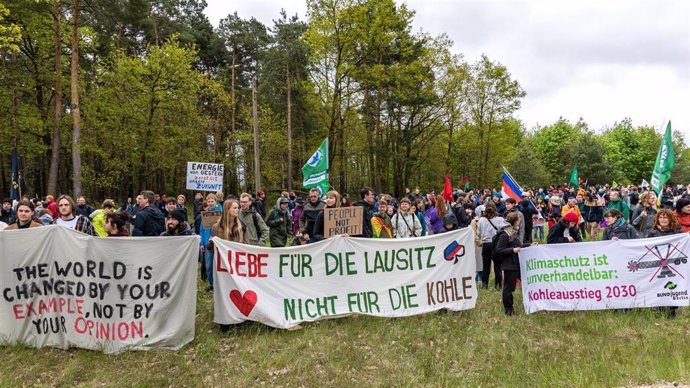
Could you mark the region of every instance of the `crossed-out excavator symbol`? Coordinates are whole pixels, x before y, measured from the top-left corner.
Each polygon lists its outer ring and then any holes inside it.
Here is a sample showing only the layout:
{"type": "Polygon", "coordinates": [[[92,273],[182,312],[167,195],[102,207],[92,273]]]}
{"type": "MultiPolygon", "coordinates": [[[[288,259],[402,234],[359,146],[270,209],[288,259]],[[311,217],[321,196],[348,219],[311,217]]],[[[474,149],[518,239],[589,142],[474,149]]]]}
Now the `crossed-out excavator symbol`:
{"type": "Polygon", "coordinates": [[[677,275],[684,279],[683,275],[672,266],[676,265],[686,264],[689,257],[679,250],[677,246],[670,243],[665,243],[650,247],[646,246],[647,252],[642,255],[638,260],[631,260],[628,264],[628,268],[631,272],[635,272],[640,269],[658,268],[649,280],[651,282],[655,277],[661,279],[675,277],[677,275]]]}

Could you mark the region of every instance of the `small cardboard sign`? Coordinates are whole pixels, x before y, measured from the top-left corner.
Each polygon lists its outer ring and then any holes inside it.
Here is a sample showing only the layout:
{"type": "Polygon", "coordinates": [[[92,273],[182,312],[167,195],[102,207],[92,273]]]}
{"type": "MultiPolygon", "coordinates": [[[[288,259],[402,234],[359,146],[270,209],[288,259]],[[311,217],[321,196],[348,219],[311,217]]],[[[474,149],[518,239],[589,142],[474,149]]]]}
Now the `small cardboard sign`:
{"type": "Polygon", "coordinates": [[[210,229],[216,222],[220,220],[221,215],[221,211],[203,211],[201,212],[202,220],[202,226],[206,229],[210,229]]]}
{"type": "Polygon", "coordinates": [[[350,236],[362,235],[363,219],[363,207],[359,206],[354,206],[352,207],[328,208],[324,209],[324,238],[328,238],[340,234],[347,234],[350,236]]]}

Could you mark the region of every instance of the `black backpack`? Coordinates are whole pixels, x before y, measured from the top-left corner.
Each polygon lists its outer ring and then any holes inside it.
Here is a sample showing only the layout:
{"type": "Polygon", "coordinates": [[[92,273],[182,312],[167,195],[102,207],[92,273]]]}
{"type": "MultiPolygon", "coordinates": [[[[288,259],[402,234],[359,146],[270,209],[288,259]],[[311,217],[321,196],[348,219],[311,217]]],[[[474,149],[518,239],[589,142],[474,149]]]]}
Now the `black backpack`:
{"type": "Polygon", "coordinates": [[[501,233],[505,233],[504,228],[500,229],[495,226],[491,221],[491,220],[487,218],[487,219],[492,226],[498,232],[492,237],[491,244],[491,252],[492,258],[496,258],[496,251],[498,240],[499,237],[501,233]]]}

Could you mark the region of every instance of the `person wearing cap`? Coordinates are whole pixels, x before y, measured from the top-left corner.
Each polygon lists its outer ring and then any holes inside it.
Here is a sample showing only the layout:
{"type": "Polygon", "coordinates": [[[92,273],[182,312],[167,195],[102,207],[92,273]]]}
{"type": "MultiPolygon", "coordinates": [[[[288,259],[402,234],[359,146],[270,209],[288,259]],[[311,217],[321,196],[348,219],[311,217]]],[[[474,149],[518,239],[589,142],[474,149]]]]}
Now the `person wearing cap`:
{"type": "Polygon", "coordinates": [[[0,221],[5,223],[9,225],[16,222],[16,212],[12,208],[12,203],[11,199],[7,198],[3,201],[0,217],[0,221]]]}
{"type": "Polygon", "coordinates": [[[579,218],[573,211],[566,214],[556,223],[549,230],[547,238],[547,244],[581,242],[581,237],[579,233],[578,224],[579,218]]]}
{"type": "Polygon", "coordinates": [[[160,234],[163,236],[188,236],[195,235],[188,223],[186,222],[184,213],[180,210],[176,209],[175,210],[169,211],[165,221],[166,230],[160,234]]]}
{"type": "Polygon", "coordinates": [[[391,221],[393,232],[393,237],[397,238],[418,237],[422,236],[422,225],[420,220],[416,213],[417,212],[411,212],[411,201],[405,197],[400,200],[400,210],[392,217],[391,221]]]}
{"type": "Polygon", "coordinates": [[[682,197],[677,200],[675,206],[675,215],[684,233],[690,232],[690,199],[682,197]]]}
{"type": "Polygon", "coordinates": [[[287,238],[293,235],[292,228],[292,221],[288,211],[288,205],[289,201],[288,198],[281,196],[278,200],[277,206],[270,212],[266,220],[266,223],[269,228],[269,238],[271,247],[285,247],[287,244],[287,238]]]}

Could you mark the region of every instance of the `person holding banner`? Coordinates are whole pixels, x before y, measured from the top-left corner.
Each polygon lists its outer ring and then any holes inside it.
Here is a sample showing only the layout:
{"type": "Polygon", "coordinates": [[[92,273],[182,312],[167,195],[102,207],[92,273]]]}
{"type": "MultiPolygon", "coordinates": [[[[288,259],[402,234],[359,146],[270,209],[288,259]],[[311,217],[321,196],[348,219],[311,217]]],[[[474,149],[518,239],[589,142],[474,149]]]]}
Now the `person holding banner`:
{"type": "Polygon", "coordinates": [[[76,207],[75,203],[71,197],[67,195],[61,195],[57,200],[59,217],[54,220],[54,224],[77,230],[78,231],[93,236],[98,236],[97,232],[96,232],[90,219],[84,216],[80,216],[76,214],[76,207]]]}
{"type": "Polygon", "coordinates": [[[616,209],[609,209],[604,215],[607,225],[604,231],[603,240],[609,240],[616,241],[620,239],[634,239],[638,237],[637,232],[634,227],[626,222],[622,213],[616,209]]]}
{"type": "MultiPolygon", "coordinates": [[[[203,212],[199,216],[198,226],[199,224],[200,245],[200,249],[204,256],[203,266],[202,270],[205,270],[209,286],[208,291],[213,291],[213,279],[212,275],[213,271],[213,250],[206,249],[212,233],[212,228],[206,227],[203,226],[202,217],[203,212]]],[[[222,211],[221,205],[216,203],[216,195],[210,192],[206,197],[206,208],[202,211],[222,211]]]]}
{"type": "MultiPolygon", "coordinates": [[[[652,228],[649,232],[646,237],[651,238],[683,233],[682,229],[673,212],[667,209],[659,209],[654,216],[654,223],[652,228]]],[[[678,306],[672,306],[670,307],[659,307],[660,311],[666,311],[668,319],[675,319],[678,306]]]]}
{"type": "Polygon", "coordinates": [[[512,212],[506,215],[506,222],[510,225],[497,233],[496,252],[497,259],[500,263],[500,267],[503,272],[503,278],[504,280],[502,292],[502,300],[504,307],[505,314],[511,316],[515,314],[513,303],[513,293],[516,288],[517,280],[520,276],[519,253],[522,247],[531,245],[522,243],[519,238],[520,217],[517,212],[512,212]]]}
{"type": "Polygon", "coordinates": [[[4,230],[12,230],[32,228],[38,227],[42,227],[42,224],[33,220],[34,213],[35,209],[33,202],[24,199],[19,202],[16,211],[16,222],[11,224],[7,226],[4,230]]]}
{"type": "MultiPolygon", "coordinates": [[[[222,208],[221,217],[211,228],[211,237],[218,237],[224,240],[231,241],[243,244],[249,244],[249,233],[245,224],[240,220],[240,206],[236,199],[229,199],[223,202],[222,208]]],[[[214,246],[213,241],[209,240],[206,252],[211,252],[211,261],[213,258],[214,246]]],[[[212,263],[206,266],[211,269],[209,276],[209,283],[214,284],[212,263]]],[[[221,324],[220,328],[222,332],[227,332],[231,326],[226,324],[221,324]]],[[[211,290],[213,289],[211,285],[211,290]]]]}
{"type": "Polygon", "coordinates": [[[653,226],[646,237],[650,238],[683,233],[681,226],[673,212],[667,209],[661,209],[656,212],[654,219],[653,226]]]}

